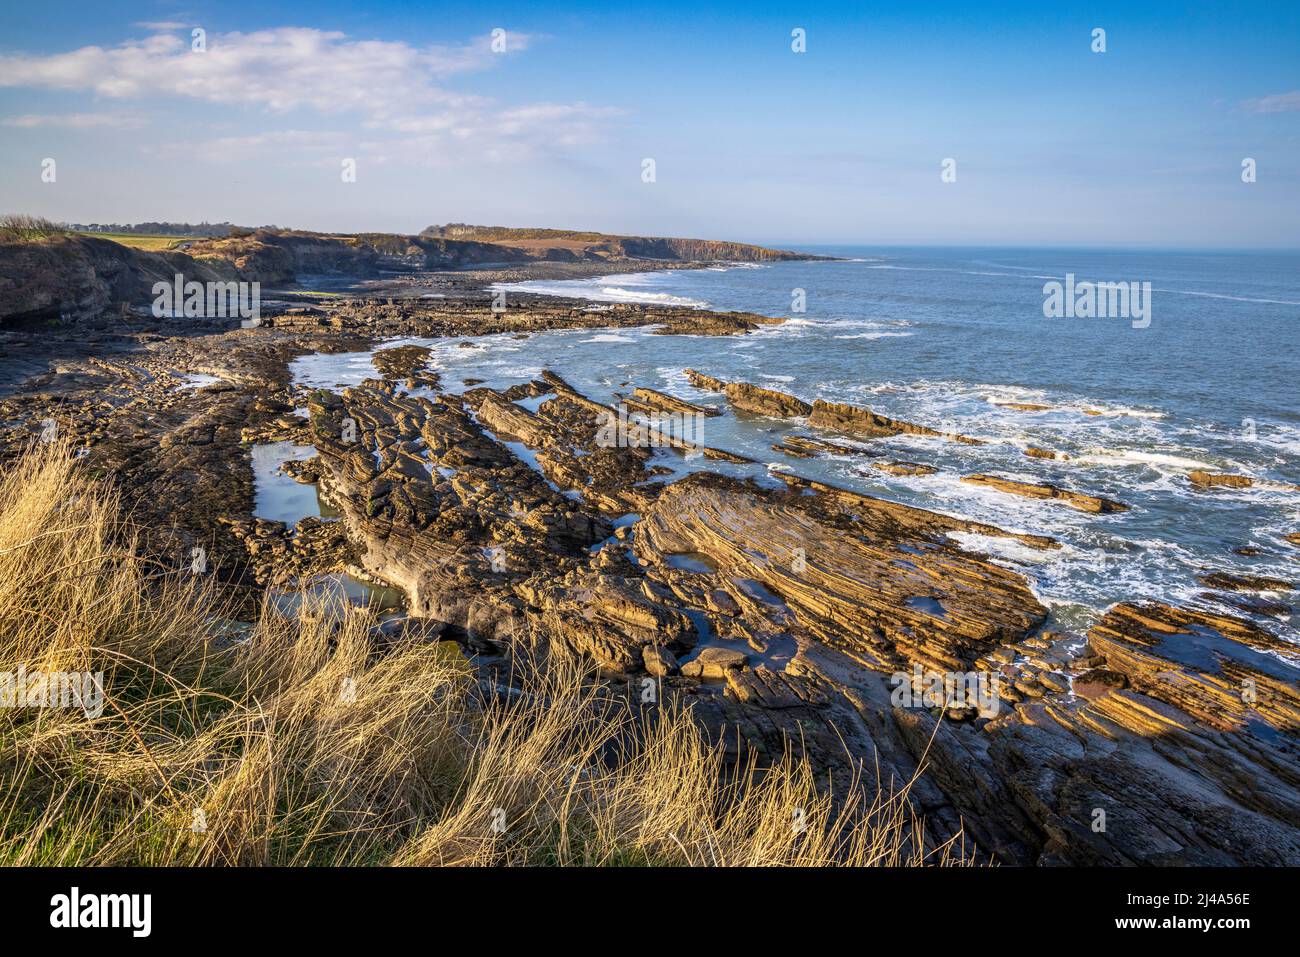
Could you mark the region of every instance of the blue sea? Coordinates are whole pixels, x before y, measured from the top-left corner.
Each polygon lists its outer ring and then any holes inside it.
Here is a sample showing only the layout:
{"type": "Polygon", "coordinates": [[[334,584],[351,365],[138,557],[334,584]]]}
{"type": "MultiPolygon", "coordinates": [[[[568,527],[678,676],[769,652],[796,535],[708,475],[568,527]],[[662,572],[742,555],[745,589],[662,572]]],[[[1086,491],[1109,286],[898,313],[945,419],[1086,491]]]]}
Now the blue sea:
{"type": "MultiPolygon", "coordinates": [[[[1212,570],[1300,579],[1300,549],[1283,541],[1300,523],[1300,254],[828,247],[807,249],[843,261],[749,264],[505,285],[506,295],[520,291],[587,298],[596,312],[614,302],[668,303],[720,310],[744,310],[789,320],[744,337],[653,336],[649,330],[583,330],[509,336],[430,342],[445,388],[460,390],[465,376],[502,388],[552,369],[597,400],[611,403],[635,386],[650,386],[695,402],[725,407],[723,397],[691,388],[682,371],[688,367],[726,380],[741,379],[800,396],[864,405],[889,416],[988,440],[978,447],[913,436],[870,440],[870,448],[941,470],[927,476],[895,477],[873,468],[869,457],[794,460],[770,449],[786,433],[815,434],[799,423],[732,414],[706,420],[704,443],[756,458],[759,466],[730,466],[667,455],[678,473],[705,467],[774,482],[773,471],[793,472],[910,504],[1061,540],[1060,551],[1038,551],[1008,540],[969,535],[964,544],[1024,573],[1061,628],[1084,628],[1115,601],[1148,598],[1205,605],[1221,612],[1196,577],[1212,570]],[[1044,285],[1069,275],[1080,282],[1150,283],[1150,323],[1140,329],[1128,318],[1045,318],[1044,285]],[[962,483],[959,476],[977,472],[1058,485],[1123,501],[1129,512],[1092,516],[1056,502],[1024,499],[962,483]],[[1245,474],[1256,480],[1251,488],[1196,491],[1186,477],[1194,469],[1245,474]],[[1066,462],[1027,457],[1028,445],[1067,453],[1066,462]],[[1048,405],[1043,411],[1018,411],[1003,403],[1048,405]]],[[[340,388],[375,374],[366,353],[303,357],[294,368],[303,385],[340,388]]],[[[1255,621],[1298,642],[1296,616],[1275,614],[1255,621]]]]}

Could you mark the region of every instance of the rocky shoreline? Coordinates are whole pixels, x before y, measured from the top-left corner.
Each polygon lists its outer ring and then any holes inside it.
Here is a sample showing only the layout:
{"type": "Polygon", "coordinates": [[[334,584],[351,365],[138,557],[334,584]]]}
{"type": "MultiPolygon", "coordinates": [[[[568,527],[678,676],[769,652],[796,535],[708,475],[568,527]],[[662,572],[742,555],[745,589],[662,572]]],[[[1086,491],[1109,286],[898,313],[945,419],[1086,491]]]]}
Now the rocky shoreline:
{"type": "MultiPolygon", "coordinates": [[[[1017,534],[782,473],[784,490],[711,472],[709,462],[736,456],[718,448],[679,448],[699,464],[683,479],[656,463],[647,434],[615,447],[597,441],[601,417],[612,412],[553,373],[502,388],[447,392],[419,345],[376,352],[377,376],[340,394],[295,386],[289,366],[300,355],[366,350],[396,337],[436,338],[655,325],[672,334],[741,335],[774,320],[755,315],[515,296],[497,312],[484,284],[558,268],[639,269],[626,264],[512,266],[506,272],[420,273],[390,278],[364,298],[305,294],[303,305],[275,304],[257,329],[226,321],[157,320],[130,313],[65,324],[13,323],[0,330],[0,452],[7,460],[44,434],[72,438],[85,468],[114,479],[153,559],[182,571],[201,548],[205,572],[223,585],[235,620],[257,608],[267,590],[342,571],[402,589],[409,617],[385,625],[455,642],[489,672],[526,646],[563,647],[596,662],[608,683],[681,696],[736,760],[801,746],[834,789],[859,771],[888,792],[925,769],[911,792],[936,842],[962,827],[981,855],[1006,864],[1300,864],[1300,671],[1275,654],[1295,650],[1244,617],[1150,603],[1115,605],[1085,636],[1054,631],[1024,577],[963,546],[954,534],[1009,536],[1036,550],[1058,546],[1048,536],[1017,534]],[[317,455],[293,468],[297,480],[314,484],[341,517],[286,524],[255,518],[250,446],[279,440],[313,447],[317,455]],[[951,708],[899,705],[897,675],[980,674],[991,677],[992,698],[951,708]]],[[[863,407],[801,400],[770,389],[687,370],[697,385],[725,393],[730,413],[805,419],[813,434],[776,447],[793,460],[848,450],[871,459],[871,437],[909,433],[974,444],[980,439],[888,418],[863,407]]],[[[977,474],[965,480],[1099,514],[1124,507],[1122,502],[977,474]]],[[[629,405],[690,415],[690,402],[630,382],[629,405]]],[[[1243,595],[1295,584],[1236,582],[1243,595]]],[[[880,469],[926,469],[920,463],[882,462],[880,469]]]]}

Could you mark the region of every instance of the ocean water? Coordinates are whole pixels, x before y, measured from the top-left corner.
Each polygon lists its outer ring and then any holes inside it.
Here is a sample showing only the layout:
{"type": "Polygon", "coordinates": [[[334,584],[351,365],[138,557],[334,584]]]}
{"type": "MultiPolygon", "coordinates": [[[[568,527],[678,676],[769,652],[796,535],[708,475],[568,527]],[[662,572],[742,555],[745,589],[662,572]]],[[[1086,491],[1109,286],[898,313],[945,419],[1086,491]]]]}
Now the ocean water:
{"type": "MultiPolygon", "coordinates": [[[[1198,574],[1217,570],[1300,579],[1300,550],[1280,538],[1300,528],[1300,255],[1015,250],[826,248],[811,249],[846,261],[745,265],[506,285],[511,290],[588,298],[597,311],[606,302],[670,303],[787,317],[791,321],[740,337],[655,336],[647,330],[583,330],[472,339],[473,348],[431,341],[445,389],[458,390],[467,376],[501,388],[552,369],[601,402],[644,385],[725,410],[723,397],[691,388],[681,370],[690,367],[726,380],[741,379],[797,395],[865,405],[890,416],[988,440],[980,447],[912,436],[870,440],[868,447],[941,470],[929,476],[892,476],[874,469],[868,457],[794,460],[770,449],[785,434],[817,434],[800,423],[732,413],[705,421],[702,442],[759,459],[758,467],[726,465],[659,452],[678,474],[704,467],[774,481],[771,472],[785,470],[923,507],[1062,540],[1060,551],[1038,551],[1009,541],[971,536],[963,543],[1023,572],[1060,627],[1084,628],[1114,601],[1148,598],[1205,605],[1198,574]],[[1044,318],[1044,283],[1069,274],[1081,281],[1151,283],[1150,324],[1141,329],[1125,318],[1044,318]],[[958,478],[973,471],[1054,484],[1119,500],[1131,510],[1113,515],[1089,515],[1056,502],[1029,500],[971,486],[958,478]],[[1192,469],[1241,473],[1255,478],[1255,487],[1197,492],[1186,479],[1192,469]],[[1027,445],[1065,452],[1068,462],[1026,457],[1027,445]],[[1048,411],[1025,412],[998,405],[1009,402],[1047,404],[1048,411]],[[793,311],[798,289],[806,311],[793,311]]],[[[336,389],[375,374],[367,354],[303,357],[294,368],[302,384],[336,389]]],[[[1296,615],[1255,619],[1300,645],[1296,615]]]]}

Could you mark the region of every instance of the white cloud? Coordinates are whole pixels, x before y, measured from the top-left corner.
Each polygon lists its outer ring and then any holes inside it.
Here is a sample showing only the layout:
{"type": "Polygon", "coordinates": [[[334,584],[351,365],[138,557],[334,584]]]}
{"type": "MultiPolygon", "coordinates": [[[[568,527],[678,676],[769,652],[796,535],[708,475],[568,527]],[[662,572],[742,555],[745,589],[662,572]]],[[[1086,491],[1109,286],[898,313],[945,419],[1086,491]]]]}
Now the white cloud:
{"type": "Polygon", "coordinates": [[[1271,113],[1300,111],[1300,91],[1292,91],[1284,93],[1267,95],[1262,97],[1243,101],[1243,107],[1252,113],[1271,113]]]}
{"type": "Polygon", "coordinates": [[[205,52],[193,52],[189,38],[164,32],[108,48],[93,46],[51,55],[19,54],[0,56],[0,85],[91,92],[108,98],[183,97],[225,104],[260,106],[277,113],[304,107],[324,113],[356,111],[375,116],[391,113],[395,103],[415,107],[466,102],[469,98],[440,89],[433,81],[490,66],[494,60],[528,48],[527,35],[510,35],[506,55],[491,52],[489,35],[460,46],[416,48],[402,41],[350,40],[342,33],[293,26],[253,32],[207,35],[205,52]]]}
{"type": "MultiPolygon", "coordinates": [[[[457,46],[416,47],[402,41],[354,40],[341,33],[298,27],[207,35],[206,52],[192,52],[189,35],[166,32],[184,25],[153,22],[154,35],[109,47],[89,46],[63,53],[0,55],[0,85],[84,92],[115,100],[169,97],[256,109],[272,115],[304,110],[332,117],[352,116],[373,135],[395,134],[398,138],[371,144],[377,154],[423,165],[481,158],[496,160],[599,140],[604,122],[620,111],[584,103],[503,105],[479,95],[448,90],[440,84],[448,78],[488,68],[530,47],[528,34],[508,33],[505,54],[492,53],[490,34],[457,46]]],[[[240,158],[296,151],[323,155],[348,148],[349,134],[282,130],[157,148],[154,154],[240,158]]]]}

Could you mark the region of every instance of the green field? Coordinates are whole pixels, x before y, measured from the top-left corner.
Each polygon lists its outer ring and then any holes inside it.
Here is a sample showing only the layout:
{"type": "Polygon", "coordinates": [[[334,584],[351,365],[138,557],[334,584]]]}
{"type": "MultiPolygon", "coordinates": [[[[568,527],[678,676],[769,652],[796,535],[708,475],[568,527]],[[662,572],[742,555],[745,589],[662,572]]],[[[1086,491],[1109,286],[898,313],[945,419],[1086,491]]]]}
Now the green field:
{"type": "Polygon", "coordinates": [[[150,251],[162,251],[173,248],[181,242],[201,238],[190,236],[168,236],[122,233],[85,232],[80,234],[110,240],[129,247],[150,251]]]}

